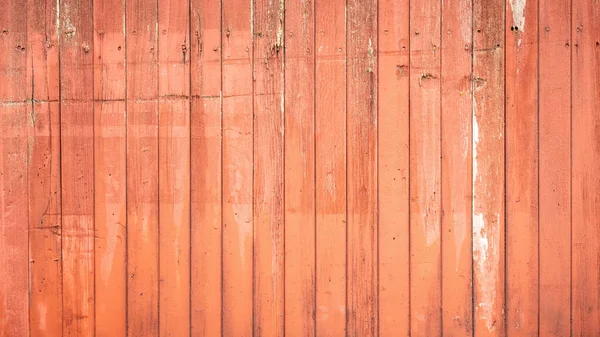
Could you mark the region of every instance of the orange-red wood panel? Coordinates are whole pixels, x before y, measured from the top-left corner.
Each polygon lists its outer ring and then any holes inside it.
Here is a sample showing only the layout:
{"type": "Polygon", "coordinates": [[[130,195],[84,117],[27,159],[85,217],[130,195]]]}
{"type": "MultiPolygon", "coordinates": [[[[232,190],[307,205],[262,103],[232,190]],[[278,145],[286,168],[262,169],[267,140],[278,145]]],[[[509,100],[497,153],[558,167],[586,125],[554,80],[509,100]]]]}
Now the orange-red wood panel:
{"type": "Polygon", "coordinates": [[[409,1],[381,0],[378,4],[378,51],[378,154],[377,159],[378,179],[379,273],[378,299],[379,303],[379,336],[406,336],[410,329],[409,314],[410,310],[409,271],[409,135],[409,1]]]}
{"type": "Polygon", "coordinates": [[[66,0],[60,2],[59,30],[60,38],[60,80],[61,162],[62,226],[63,304],[63,336],[87,336],[95,334],[95,268],[94,185],[94,114],[93,93],[94,71],[93,14],[92,1],[76,1],[66,0]]]}
{"type": "Polygon", "coordinates": [[[253,258],[254,246],[253,197],[253,127],[254,123],[253,102],[253,28],[253,2],[244,0],[222,0],[222,27],[221,31],[222,51],[222,89],[223,93],[222,112],[222,147],[223,243],[223,300],[223,335],[228,336],[248,337],[253,335],[254,308],[253,304],[254,286],[253,282],[254,268],[253,258]]]}
{"type": "Polygon", "coordinates": [[[571,174],[572,184],[572,302],[572,336],[597,335],[600,331],[600,290],[598,286],[600,279],[598,271],[600,244],[598,240],[600,233],[600,177],[597,172],[600,165],[600,144],[599,140],[600,110],[600,4],[596,2],[572,0],[571,40],[572,80],[571,84],[572,134],[571,142],[572,170],[571,174]]]}
{"type": "Polygon", "coordinates": [[[441,336],[441,243],[440,239],[441,229],[441,111],[440,101],[441,87],[441,37],[440,33],[441,21],[441,3],[434,0],[428,0],[420,4],[411,3],[410,10],[410,118],[410,247],[410,282],[411,302],[410,327],[411,335],[420,336],[441,336]]]}
{"type": "Polygon", "coordinates": [[[346,13],[344,0],[315,1],[315,90],[314,94],[315,114],[315,210],[316,216],[315,231],[316,283],[315,304],[316,308],[315,321],[316,327],[315,331],[317,336],[344,336],[346,327],[346,236],[347,210],[346,187],[346,90],[347,86],[346,75],[346,13]]]}
{"type": "MultiPolygon", "coordinates": [[[[27,12],[26,1],[20,0],[6,1],[0,13],[1,36],[0,43],[0,104],[0,235],[0,336],[27,336],[29,327],[29,286],[28,273],[30,261],[28,246],[28,174],[29,153],[28,134],[33,108],[29,99],[32,89],[33,79],[28,74],[28,55],[27,12]]],[[[36,257],[40,257],[39,261],[43,264],[44,260],[37,251],[36,257]]]]}
{"type": "Polygon", "coordinates": [[[315,80],[314,65],[315,57],[314,40],[315,28],[314,1],[303,0],[286,3],[284,40],[285,50],[285,202],[285,293],[285,331],[287,336],[315,336],[315,285],[315,135],[315,103],[314,96],[315,80]]]}
{"type": "Polygon", "coordinates": [[[253,263],[254,267],[253,278],[253,326],[254,336],[284,336],[284,330],[284,195],[284,73],[284,9],[280,1],[253,1],[253,69],[254,73],[253,100],[253,206],[254,240],[253,263]]]}
{"type": "Polygon", "coordinates": [[[471,73],[472,69],[472,0],[443,1],[441,37],[443,54],[441,60],[441,154],[442,158],[441,169],[441,204],[442,286],[442,335],[457,336],[471,336],[473,332],[472,262],[472,237],[471,233],[472,213],[471,195],[472,191],[472,114],[473,110],[471,73]]]}
{"type": "Polygon", "coordinates": [[[538,3],[534,0],[528,1],[512,1],[507,3],[505,32],[506,36],[505,67],[505,100],[506,198],[506,249],[507,335],[535,335],[538,328],[538,249],[539,245],[538,218],[538,85],[538,74],[538,3]]]}
{"type": "Polygon", "coordinates": [[[100,336],[126,336],[126,288],[127,284],[126,269],[126,232],[127,224],[126,195],[126,98],[125,48],[125,2],[121,0],[112,0],[94,4],[94,166],[95,245],[95,282],[96,310],[95,333],[100,336]]]}
{"type": "Polygon", "coordinates": [[[29,326],[30,336],[62,335],[61,208],[60,177],[60,149],[59,80],[57,20],[57,2],[48,1],[41,4],[30,0],[27,4],[28,48],[31,65],[28,69],[28,80],[32,98],[31,113],[33,123],[29,124],[29,225],[29,259],[34,262],[29,266],[29,326]]]}
{"type": "Polygon", "coordinates": [[[504,122],[504,50],[505,46],[504,31],[504,3],[490,0],[473,0],[473,68],[471,77],[473,94],[472,139],[472,173],[473,177],[472,194],[473,276],[474,336],[505,336],[505,265],[504,261],[505,209],[504,139],[505,135],[504,122]]]}
{"type": "Polygon", "coordinates": [[[159,336],[159,245],[159,216],[158,212],[159,202],[158,134],[159,130],[158,107],[158,26],[157,2],[153,0],[134,1],[126,0],[126,29],[127,93],[127,146],[127,269],[127,330],[129,336],[159,336]]]}
{"type": "Polygon", "coordinates": [[[222,185],[221,148],[222,135],[221,118],[221,2],[210,0],[192,0],[191,5],[191,49],[189,53],[191,64],[191,92],[192,96],[190,116],[191,130],[191,234],[191,336],[221,336],[222,262],[222,208],[221,189],[222,185]]]}
{"type": "Polygon", "coordinates": [[[364,1],[352,0],[347,3],[347,89],[346,93],[347,105],[347,158],[347,239],[347,312],[346,333],[351,336],[378,336],[378,272],[377,171],[377,82],[378,78],[377,49],[377,4],[374,0],[364,1]]]}

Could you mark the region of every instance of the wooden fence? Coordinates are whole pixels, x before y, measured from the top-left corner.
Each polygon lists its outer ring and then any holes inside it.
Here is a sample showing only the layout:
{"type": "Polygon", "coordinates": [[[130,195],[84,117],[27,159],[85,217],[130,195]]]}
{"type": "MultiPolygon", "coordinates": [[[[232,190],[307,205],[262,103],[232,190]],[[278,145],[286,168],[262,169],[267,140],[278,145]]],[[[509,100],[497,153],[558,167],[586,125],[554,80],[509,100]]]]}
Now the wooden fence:
{"type": "Polygon", "coordinates": [[[587,0],[0,0],[0,336],[232,336],[599,336],[600,327],[600,2],[587,0]]]}

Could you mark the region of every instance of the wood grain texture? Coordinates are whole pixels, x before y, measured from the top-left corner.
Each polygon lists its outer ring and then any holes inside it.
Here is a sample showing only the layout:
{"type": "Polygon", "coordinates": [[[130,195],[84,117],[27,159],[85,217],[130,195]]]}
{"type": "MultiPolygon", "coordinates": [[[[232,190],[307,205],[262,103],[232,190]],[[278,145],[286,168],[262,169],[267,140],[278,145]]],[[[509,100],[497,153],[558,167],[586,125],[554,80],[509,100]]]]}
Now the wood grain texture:
{"type": "Polygon", "coordinates": [[[126,98],[125,41],[125,2],[121,0],[112,0],[103,2],[96,2],[94,6],[94,149],[95,233],[95,281],[96,311],[95,334],[101,336],[126,336],[127,271],[126,258],[127,199],[126,162],[126,98]]]}
{"type": "Polygon", "coordinates": [[[506,209],[507,317],[507,335],[516,334],[530,336],[536,334],[538,327],[538,249],[539,245],[538,218],[538,167],[538,81],[534,81],[538,76],[538,1],[511,1],[507,3],[506,15],[505,94],[505,123],[506,135],[505,139],[506,159],[506,209]]]}
{"type": "Polygon", "coordinates": [[[222,184],[222,151],[221,104],[222,100],[221,89],[221,2],[209,0],[192,0],[191,5],[191,18],[192,29],[190,57],[192,82],[191,87],[192,98],[191,105],[191,226],[191,335],[208,337],[221,335],[222,311],[221,301],[222,297],[222,198],[221,190],[222,184]]]}
{"type": "Polygon", "coordinates": [[[244,0],[223,0],[222,5],[222,87],[223,93],[222,122],[223,138],[222,142],[223,198],[223,319],[223,335],[230,336],[248,337],[253,335],[253,281],[254,271],[253,254],[254,250],[253,239],[254,232],[253,211],[253,125],[254,121],[253,100],[253,36],[254,32],[252,22],[253,2],[244,0]]]}
{"type": "Polygon", "coordinates": [[[94,74],[93,67],[93,20],[92,1],[74,1],[66,0],[60,2],[60,62],[61,168],[62,219],[63,309],[63,336],[88,336],[93,334],[95,329],[95,257],[94,241],[95,237],[94,214],[94,121],[93,89],[94,74]]]}
{"type": "Polygon", "coordinates": [[[159,74],[158,81],[159,103],[159,222],[159,335],[163,337],[172,336],[184,337],[190,335],[190,155],[190,70],[189,1],[159,1],[158,12],[158,62],[159,74]]]}
{"type": "Polygon", "coordinates": [[[254,71],[253,102],[253,195],[254,250],[253,254],[254,310],[253,330],[255,336],[284,336],[284,217],[284,130],[284,29],[284,1],[266,1],[258,0],[253,2],[253,67],[254,71]]]}
{"type": "Polygon", "coordinates": [[[409,12],[409,1],[381,0],[378,4],[378,36],[379,46],[377,55],[379,68],[378,93],[378,162],[379,238],[379,288],[378,292],[379,304],[379,336],[407,336],[410,329],[409,311],[410,305],[409,277],[410,273],[409,242],[409,143],[410,139],[409,126],[409,64],[410,59],[409,12]]]}
{"type": "Polygon", "coordinates": [[[441,220],[441,168],[440,115],[441,111],[440,100],[440,79],[441,75],[440,46],[441,4],[436,1],[427,1],[417,4],[411,4],[410,9],[411,34],[410,49],[411,53],[410,62],[410,192],[410,244],[411,264],[410,268],[411,314],[411,334],[418,336],[436,336],[441,334],[441,244],[440,240],[441,220]]]}
{"type": "Polygon", "coordinates": [[[378,271],[377,172],[377,94],[378,66],[376,58],[377,48],[377,7],[375,1],[362,1],[355,0],[347,2],[347,141],[347,278],[347,335],[352,336],[378,336],[378,271]]]}
{"type": "Polygon", "coordinates": [[[27,83],[28,68],[27,7],[26,1],[20,0],[6,1],[0,14],[0,22],[2,26],[2,37],[0,41],[0,80],[3,84],[0,90],[0,185],[0,271],[0,336],[27,336],[29,329],[29,310],[28,293],[29,287],[28,272],[31,259],[28,250],[28,165],[30,161],[28,149],[28,131],[33,107],[30,102],[32,83],[27,83]]]}
{"type": "Polygon", "coordinates": [[[33,103],[30,108],[34,123],[29,123],[29,150],[30,154],[28,183],[29,207],[29,260],[35,262],[29,265],[29,316],[30,336],[62,335],[62,284],[61,241],[60,142],[59,68],[57,24],[57,2],[49,1],[40,4],[34,1],[27,1],[28,51],[31,62],[28,73],[33,103]]]}
{"type": "Polygon", "coordinates": [[[315,30],[314,1],[305,0],[287,2],[285,10],[285,167],[285,290],[286,297],[285,306],[285,327],[286,335],[305,336],[315,336],[315,304],[315,275],[316,271],[315,258],[315,104],[314,96],[315,80],[315,38],[315,30]]]}
{"type": "Polygon", "coordinates": [[[571,1],[550,2],[542,0],[539,4],[539,114],[538,118],[539,142],[539,299],[539,336],[568,336],[571,330],[570,313],[571,302],[569,289],[571,282],[571,220],[571,159],[570,155],[571,137],[571,35],[571,1]]]}
{"type": "Polygon", "coordinates": [[[473,6],[473,60],[472,87],[473,92],[472,141],[472,171],[473,177],[472,202],[473,268],[474,336],[504,336],[506,327],[505,322],[505,198],[504,105],[504,48],[505,44],[504,33],[504,3],[485,0],[475,0],[473,6]]]}
{"type": "Polygon", "coordinates": [[[600,246],[597,239],[600,232],[600,198],[600,179],[597,173],[600,162],[599,132],[600,116],[600,5],[596,2],[572,0],[571,38],[572,42],[572,84],[571,88],[572,106],[572,170],[571,174],[572,184],[572,330],[572,336],[596,335],[600,330],[600,290],[597,286],[600,280],[597,267],[600,260],[598,253],[600,246]]]}
{"type": "Polygon", "coordinates": [[[339,254],[346,251],[347,208],[346,195],[346,94],[347,87],[346,74],[346,23],[345,0],[319,1],[315,3],[315,112],[315,188],[316,236],[315,240],[316,250],[316,335],[321,336],[344,336],[346,327],[346,254],[339,254]]]}
{"type": "Polygon", "coordinates": [[[472,336],[473,330],[472,265],[473,267],[471,226],[472,222],[471,201],[473,176],[472,175],[472,123],[473,101],[471,80],[472,66],[472,0],[459,0],[457,1],[444,1],[442,8],[442,48],[443,52],[441,60],[441,153],[442,157],[441,168],[441,198],[442,212],[441,216],[442,266],[442,335],[457,336],[472,336]]]}
{"type": "Polygon", "coordinates": [[[158,77],[158,23],[157,2],[153,0],[128,0],[126,4],[126,26],[127,95],[127,235],[127,330],[129,336],[159,336],[159,331],[159,197],[159,152],[158,77]]]}

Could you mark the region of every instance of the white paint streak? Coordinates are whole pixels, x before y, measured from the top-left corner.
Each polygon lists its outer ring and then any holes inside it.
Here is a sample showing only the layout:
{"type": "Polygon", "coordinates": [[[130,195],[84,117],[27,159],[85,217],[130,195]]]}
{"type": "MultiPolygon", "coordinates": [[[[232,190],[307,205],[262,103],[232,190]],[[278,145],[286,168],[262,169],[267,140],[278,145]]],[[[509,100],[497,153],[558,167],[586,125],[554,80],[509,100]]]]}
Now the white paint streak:
{"type": "Polygon", "coordinates": [[[525,14],[526,0],[510,0],[511,10],[512,8],[513,20],[513,25],[517,27],[519,32],[520,31],[524,31],[525,21],[525,14]]]}

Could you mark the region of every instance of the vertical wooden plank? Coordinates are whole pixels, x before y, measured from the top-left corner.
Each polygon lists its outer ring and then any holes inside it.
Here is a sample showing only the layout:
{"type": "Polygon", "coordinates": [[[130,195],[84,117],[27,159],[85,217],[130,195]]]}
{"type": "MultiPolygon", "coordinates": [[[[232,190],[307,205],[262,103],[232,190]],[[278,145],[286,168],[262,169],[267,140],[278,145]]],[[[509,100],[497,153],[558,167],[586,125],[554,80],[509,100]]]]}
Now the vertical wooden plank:
{"type": "Polygon", "coordinates": [[[159,43],[159,202],[159,331],[160,336],[189,336],[190,332],[190,96],[190,72],[189,1],[159,1],[158,15],[159,43]]]}
{"type": "Polygon", "coordinates": [[[597,239],[600,234],[600,177],[597,170],[600,165],[600,129],[600,118],[600,3],[592,1],[573,0],[572,5],[572,25],[571,36],[573,40],[572,59],[572,234],[572,336],[590,336],[600,334],[600,290],[598,286],[600,279],[598,271],[600,245],[597,239]]]}
{"type": "Polygon", "coordinates": [[[126,108],[125,97],[126,93],[125,52],[125,4],[123,0],[109,0],[94,3],[94,105],[95,119],[94,123],[95,207],[95,269],[96,319],[95,334],[99,336],[113,336],[117,337],[126,335],[126,280],[126,231],[127,221],[126,198],[126,108]]]}
{"type": "Polygon", "coordinates": [[[505,231],[504,220],[505,211],[504,200],[504,27],[504,3],[490,0],[475,0],[473,7],[473,73],[472,77],[473,103],[472,128],[472,172],[473,178],[472,203],[474,314],[474,336],[505,336],[504,304],[505,292],[504,236],[505,231]]]}
{"type": "Polygon", "coordinates": [[[505,110],[506,128],[506,212],[507,314],[507,335],[517,334],[532,335],[537,334],[538,324],[538,140],[537,136],[538,108],[538,18],[538,1],[509,0],[506,6],[506,49],[505,60],[506,106],[505,110]]]}
{"type": "Polygon", "coordinates": [[[316,219],[316,336],[344,336],[346,326],[346,169],[346,11],[346,0],[315,1],[315,27],[316,31],[315,50],[316,55],[315,74],[315,135],[316,201],[315,205],[316,219]]]}
{"type": "Polygon", "coordinates": [[[222,254],[221,250],[222,238],[222,210],[221,121],[221,1],[205,0],[191,0],[191,18],[192,30],[190,55],[192,80],[191,87],[192,98],[191,107],[191,255],[191,336],[221,336],[222,270],[222,254]]]}
{"type": "Polygon", "coordinates": [[[30,314],[30,336],[44,336],[49,335],[62,336],[62,284],[61,261],[61,205],[60,182],[60,140],[59,89],[59,59],[57,27],[57,1],[48,1],[40,4],[36,1],[28,1],[28,25],[29,53],[31,61],[32,114],[32,123],[29,123],[29,150],[30,154],[29,167],[29,241],[30,261],[35,261],[29,264],[30,284],[29,310],[30,314]]]}
{"type": "Polygon", "coordinates": [[[223,92],[222,113],[222,128],[223,210],[223,335],[228,336],[250,337],[253,333],[253,207],[253,82],[252,65],[253,31],[252,24],[253,2],[246,0],[222,0],[222,88],[223,92]]]}
{"type": "Polygon", "coordinates": [[[378,51],[379,75],[378,91],[379,141],[378,154],[379,234],[379,327],[381,336],[407,336],[410,328],[409,315],[410,290],[409,269],[409,141],[409,41],[409,0],[379,0],[378,5],[378,35],[379,47],[378,51]]]}
{"type": "Polygon", "coordinates": [[[61,151],[61,171],[63,228],[62,226],[63,288],[63,331],[66,336],[85,336],[94,334],[95,302],[94,275],[94,155],[93,56],[93,22],[92,1],[82,1],[65,0],[60,2],[60,35],[61,151]]]}
{"type": "Polygon", "coordinates": [[[347,2],[347,46],[348,52],[347,67],[347,208],[347,276],[347,335],[352,336],[378,336],[378,276],[377,177],[377,65],[376,57],[377,47],[377,5],[375,1],[366,1],[352,0],[347,2]]]}
{"type": "Polygon", "coordinates": [[[410,269],[411,285],[411,333],[418,336],[435,336],[441,334],[441,259],[440,252],[441,193],[440,182],[441,178],[440,105],[440,44],[441,2],[431,0],[418,3],[411,3],[410,14],[411,39],[410,48],[410,198],[410,243],[411,265],[410,269]]]}
{"type": "Polygon", "coordinates": [[[254,336],[283,336],[284,306],[284,191],[283,105],[284,93],[283,70],[284,62],[284,15],[283,0],[277,1],[257,0],[253,2],[253,64],[254,74],[253,107],[254,114],[253,135],[253,173],[254,273],[254,310],[253,314],[254,336]]]}
{"type": "Polygon", "coordinates": [[[127,328],[129,336],[159,336],[159,318],[158,299],[159,294],[158,201],[158,77],[158,25],[157,2],[153,0],[128,0],[126,4],[127,115],[127,290],[127,328]]]}
{"type": "Polygon", "coordinates": [[[10,0],[5,2],[0,14],[0,84],[0,130],[2,135],[0,141],[0,268],[0,336],[28,336],[29,324],[28,308],[29,304],[29,286],[28,273],[30,261],[28,247],[28,154],[28,123],[31,123],[31,103],[28,102],[31,94],[32,83],[27,83],[28,66],[27,37],[27,2],[22,0],[10,0]]]}
{"type": "Polygon", "coordinates": [[[539,336],[568,336],[571,330],[570,309],[571,256],[570,252],[571,228],[571,201],[570,197],[571,185],[571,155],[570,151],[571,135],[571,61],[571,4],[570,0],[556,1],[541,0],[539,4],[540,11],[539,22],[539,151],[539,310],[539,336]]]}
{"type": "Polygon", "coordinates": [[[286,335],[303,336],[315,336],[315,315],[316,311],[315,276],[316,271],[315,258],[315,133],[315,49],[315,31],[314,0],[286,1],[285,38],[285,196],[285,293],[285,327],[286,335]]]}
{"type": "Polygon", "coordinates": [[[441,175],[442,205],[441,224],[442,246],[442,319],[443,335],[460,336],[471,336],[473,332],[472,263],[471,206],[472,178],[472,133],[471,122],[473,109],[471,79],[472,53],[472,0],[452,0],[443,2],[442,11],[441,104],[441,136],[442,170],[441,175]]]}

